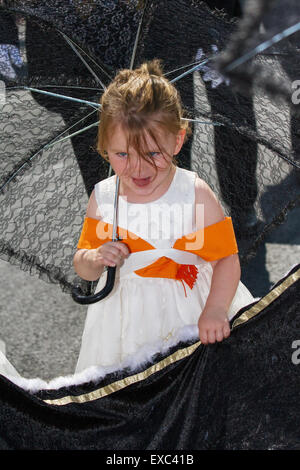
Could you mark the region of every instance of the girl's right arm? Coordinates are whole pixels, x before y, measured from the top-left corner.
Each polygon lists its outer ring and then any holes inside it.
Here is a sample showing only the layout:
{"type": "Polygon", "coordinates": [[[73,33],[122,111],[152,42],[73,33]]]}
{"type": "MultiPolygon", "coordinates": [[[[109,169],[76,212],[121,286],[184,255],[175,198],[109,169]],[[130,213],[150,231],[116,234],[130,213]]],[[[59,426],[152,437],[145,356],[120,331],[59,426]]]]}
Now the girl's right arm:
{"type": "MultiPolygon", "coordinates": [[[[104,270],[104,266],[114,266],[122,264],[124,258],[129,256],[129,249],[123,242],[107,242],[95,249],[78,249],[74,256],[73,263],[75,272],[83,279],[90,281],[94,281],[100,278],[104,270]]],[[[94,190],[90,197],[87,208],[86,217],[92,218],[98,220],[102,220],[97,210],[98,208],[94,192],[94,190]]]]}

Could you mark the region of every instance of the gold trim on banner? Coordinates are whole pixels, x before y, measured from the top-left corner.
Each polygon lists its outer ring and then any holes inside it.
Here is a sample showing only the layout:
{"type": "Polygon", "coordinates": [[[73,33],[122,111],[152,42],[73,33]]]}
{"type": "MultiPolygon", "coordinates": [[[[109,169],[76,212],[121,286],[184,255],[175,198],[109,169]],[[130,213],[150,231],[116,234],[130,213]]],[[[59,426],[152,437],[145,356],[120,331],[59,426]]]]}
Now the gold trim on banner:
{"type": "MultiPolygon", "coordinates": [[[[199,346],[202,343],[199,341],[190,346],[179,350],[155,364],[154,364],[144,371],[122,379],[89,393],[76,396],[66,396],[58,399],[46,400],[42,400],[47,404],[60,406],[72,403],[84,403],[102,398],[133,384],[144,380],[155,373],[176,362],[191,355],[199,346]]],[[[232,329],[246,322],[258,314],[275,300],[288,288],[295,282],[300,279],[300,269],[299,269],[291,275],[248,310],[245,312],[233,322],[232,329]]]]}
{"type": "Polygon", "coordinates": [[[126,377],[120,380],[89,393],[76,396],[67,396],[59,399],[47,400],[42,400],[46,403],[52,405],[64,405],[72,403],[82,403],[98,399],[120,390],[130,385],[144,380],[153,374],[178,361],[192,354],[200,344],[200,341],[188,347],[181,349],[145,370],[134,375],[126,377]]]}
{"type": "Polygon", "coordinates": [[[237,318],[233,323],[232,328],[234,328],[239,325],[244,323],[255,316],[259,313],[274,301],[288,288],[295,282],[300,279],[300,268],[296,271],[287,278],[282,283],[272,290],[265,296],[260,299],[256,304],[237,318]]]}

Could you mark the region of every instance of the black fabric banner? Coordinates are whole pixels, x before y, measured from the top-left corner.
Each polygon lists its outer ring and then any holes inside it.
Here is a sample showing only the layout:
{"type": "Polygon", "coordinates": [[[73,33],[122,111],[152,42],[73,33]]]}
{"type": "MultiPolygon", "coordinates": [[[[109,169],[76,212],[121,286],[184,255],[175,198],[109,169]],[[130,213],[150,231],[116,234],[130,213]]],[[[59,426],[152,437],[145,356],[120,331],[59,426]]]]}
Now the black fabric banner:
{"type": "Polygon", "coordinates": [[[42,390],[34,394],[30,394],[4,377],[0,377],[0,449],[83,450],[138,450],[265,449],[300,449],[300,331],[300,265],[297,265],[262,298],[240,311],[232,321],[232,331],[230,337],[221,343],[205,346],[198,343],[178,345],[165,356],[158,356],[154,362],[129,373],[125,370],[111,374],[97,381],[55,390],[42,390]]]}

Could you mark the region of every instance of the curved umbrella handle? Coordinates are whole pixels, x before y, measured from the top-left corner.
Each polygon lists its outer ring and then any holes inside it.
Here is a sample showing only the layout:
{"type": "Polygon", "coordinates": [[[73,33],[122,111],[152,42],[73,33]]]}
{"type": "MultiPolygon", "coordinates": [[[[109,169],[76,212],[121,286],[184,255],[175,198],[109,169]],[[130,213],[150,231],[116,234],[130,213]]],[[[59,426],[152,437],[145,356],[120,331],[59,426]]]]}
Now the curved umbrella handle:
{"type": "Polygon", "coordinates": [[[80,286],[74,287],[71,294],[74,301],[80,304],[85,305],[95,303],[101,300],[107,296],[112,290],[114,286],[116,270],[116,266],[112,267],[110,265],[107,269],[107,278],[106,283],[103,289],[99,292],[95,294],[91,295],[84,295],[80,286]]]}
{"type": "MultiPolygon", "coordinates": [[[[116,270],[116,266],[107,266],[107,278],[106,283],[103,289],[99,292],[95,294],[91,295],[84,295],[80,286],[74,287],[71,294],[74,301],[81,304],[85,305],[95,303],[101,300],[110,294],[114,286],[116,270]]],[[[120,181],[118,175],[116,178],[116,187],[114,201],[113,229],[112,241],[120,241],[123,239],[117,235],[117,224],[118,202],[119,183],[120,181]]]]}

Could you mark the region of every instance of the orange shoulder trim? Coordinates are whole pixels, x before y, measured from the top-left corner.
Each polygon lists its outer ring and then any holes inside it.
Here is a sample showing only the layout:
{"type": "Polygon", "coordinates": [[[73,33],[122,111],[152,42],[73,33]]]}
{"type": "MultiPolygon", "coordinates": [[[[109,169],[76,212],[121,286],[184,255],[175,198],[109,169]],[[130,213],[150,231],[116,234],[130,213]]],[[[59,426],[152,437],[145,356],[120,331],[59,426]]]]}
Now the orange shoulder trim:
{"type": "MultiPolygon", "coordinates": [[[[190,252],[196,254],[206,261],[212,261],[217,260],[238,252],[238,249],[231,218],[227,216],[224,220],[187,235],[175,241],[172,248],[190,252]]],[[[77,246],[78,250],[83,248],[88,249],[98,248],[102,244],[112,240],[112,234],[113,228],[112,224],[87,217],[85,217],[83,226],[80,238],[77,246]]],[[[135,234],[117,226],[117,234],[128,247],[131,252],[136,252],[150,250],[155,248],[149,243],[135,234]]]]}
{"type": "MultiPolygon", "coordinates": [[[[79,249],[95,249],[107,242],[112,240],[113,229],[113,225],[93,218],[85,217],[83,227],[77,247],[79,249]]],[[[154,248],[151,244],[129,231],[123,228],[117,227],[117,234],[128,247],[131,252],[135,252],[149,250],[154,248]]]]}
{"type": "Polygon", "coordinates": [[[225,219],[209,226],[187,235],[175,241],[173,248],[190,252],[196,254],[206,261],[212,261],[220,259],[239,252],[236,240],[231,217],[225,217],[225,219]]]}

